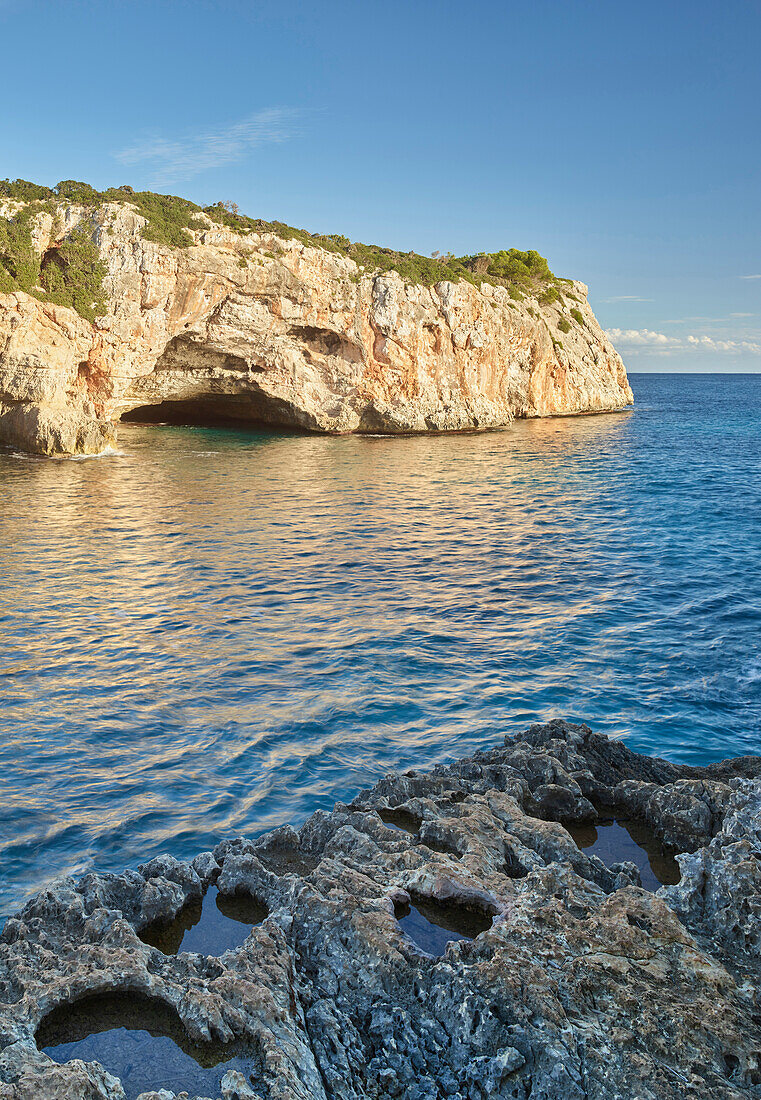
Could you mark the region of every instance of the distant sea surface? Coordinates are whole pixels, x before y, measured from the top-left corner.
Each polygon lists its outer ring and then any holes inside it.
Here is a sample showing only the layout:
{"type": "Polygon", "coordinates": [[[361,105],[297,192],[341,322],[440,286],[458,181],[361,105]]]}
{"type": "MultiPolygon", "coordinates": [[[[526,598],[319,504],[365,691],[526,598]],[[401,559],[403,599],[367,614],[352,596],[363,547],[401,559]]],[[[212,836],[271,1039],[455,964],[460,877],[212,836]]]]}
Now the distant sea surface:
{"type": "Polygon", "coordinates": [[[57,874],[123,869],[165,851],[187,858],[229,836],[257,833],[349,797],[390,770],[429,766],[488,746],[536,721],[567,716],[673,761],[699,763],[761,749],[761,376],[633,376],[637,407],[626,413],[522,422],[497,433],[400,438],[310,437],[233,430],[123,425],[117,454],[91,460],[49,460],[0,452],[0,879],[3,916],[57,874]]]}

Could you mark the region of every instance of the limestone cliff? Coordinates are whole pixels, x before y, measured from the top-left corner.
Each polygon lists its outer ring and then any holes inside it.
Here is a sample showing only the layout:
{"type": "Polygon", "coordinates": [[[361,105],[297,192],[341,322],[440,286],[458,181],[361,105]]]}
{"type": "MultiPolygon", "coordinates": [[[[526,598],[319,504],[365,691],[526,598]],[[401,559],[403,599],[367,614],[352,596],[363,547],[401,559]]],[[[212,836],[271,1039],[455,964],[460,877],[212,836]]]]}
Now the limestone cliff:
{"type": "MultiPolygon", "coordinates": [[[[104,270],[104,311],[91,322],[72,309],[17,290],[0,294],[0,441],[43,454],[97,453],[114,440],[116,422],[127,413],[157,405],[156,418],[200,420],[218,418],[326,432],[405,432],[494,428],[517,418],[621,409],[633,400],[624,365],[594,317],[581,282],[563,282],[561,297],[549,303],[538,285],[516,299],[503,284],[442,281],[432,286],[414,284],[394,271],[381,274],[358,266],[351,257],[266,230],[239,232],[201,213],[189,231],[190,247],[174,248],[144,239],[145,219],[129,201],[103,202],[94,207],[63,201],[36,213],[30,223],[32,245],[43,265],[58,262],[61,247],[76,231],[96,244],[104,270]]],[[[0,221],[15,218],[24,204],[0,199],[0,221]]]]}

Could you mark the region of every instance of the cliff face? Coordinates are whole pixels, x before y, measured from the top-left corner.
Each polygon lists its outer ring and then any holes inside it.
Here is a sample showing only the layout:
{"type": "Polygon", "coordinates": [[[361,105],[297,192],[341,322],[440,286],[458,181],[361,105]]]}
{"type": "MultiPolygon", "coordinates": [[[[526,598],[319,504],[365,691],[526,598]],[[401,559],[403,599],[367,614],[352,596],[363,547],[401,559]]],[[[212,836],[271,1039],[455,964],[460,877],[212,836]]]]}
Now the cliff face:
{"type": "MultiPolygon", "coordinates": [[[[140,233],[146,221],[127,203],[103,203],[94,211],[66,202],[34,216],[31,240],[44,262],[54,262],[61,239],[79,225],[93,238],[105,268],[106,313],[90,323],[73,310],[18,292],[0,294],[0,441],[41,453],[97,453],[114,440],[116,422],[127,413],[156,405],[155,418],[255,422],[326,432],[403,432],[492,428],[517,418],[614,410],[633,401],[624,365],[592,314],[583,283],[563,284],[564,301],[541,305],[536,295],[514,301],[503,285],[441,282],[432,287],[407,283],[399,274],[366,272],[347,256],[263,231],[240,234],[202,215],[192,232],[193,246],[174,249],[145,240],[140,233]]],[[[0,218],[16,213],[19,203],[0,203],[0,218]]]]}

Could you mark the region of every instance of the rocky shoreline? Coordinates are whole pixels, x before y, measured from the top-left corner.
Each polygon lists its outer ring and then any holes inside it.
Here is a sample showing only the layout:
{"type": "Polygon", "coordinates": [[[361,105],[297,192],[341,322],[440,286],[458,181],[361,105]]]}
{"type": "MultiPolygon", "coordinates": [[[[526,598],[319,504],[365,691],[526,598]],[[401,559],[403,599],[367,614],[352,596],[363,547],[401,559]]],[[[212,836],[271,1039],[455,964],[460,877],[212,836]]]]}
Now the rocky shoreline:
{"type": "MultiPolygon", "coordinates": [[[[57,880],[8,921],[0,939],[0,1097],[6,1100],[124,1100],[123,1084],[96,1061],[53,1059],[46,1052],[102,1012],[101,1026],[142,1028],[217,1070],[218,1088],[198,1094],[233,1100],[352,1100],[356,1098],[568,1100],[736,1100],[761,1094],[761,757],[742,757],[698,769],[645,757],[584,727],[558,721],[506,738],[503,745],[431,771],[389,776],[347,805],[313,815],[298,831],[287,825],[256,840],[231,840],[185,864],[167,856],[123,874],[57,880]],[[222,954],[185,950],[157,938],[214,889],[221,907],[255,899],[262,915],[240,945],[222,954]],[[653,892],[642,888],[636,863],[601,859],[575,842],[572,831],[615,820],[676,856],[682,878],[653,892]],[[440,948],[422,949],[407,917],[447,930],[440,948]]],[[[142,1100],[172,1100],[174,1091],[141,1091],[142,1100]]]]}

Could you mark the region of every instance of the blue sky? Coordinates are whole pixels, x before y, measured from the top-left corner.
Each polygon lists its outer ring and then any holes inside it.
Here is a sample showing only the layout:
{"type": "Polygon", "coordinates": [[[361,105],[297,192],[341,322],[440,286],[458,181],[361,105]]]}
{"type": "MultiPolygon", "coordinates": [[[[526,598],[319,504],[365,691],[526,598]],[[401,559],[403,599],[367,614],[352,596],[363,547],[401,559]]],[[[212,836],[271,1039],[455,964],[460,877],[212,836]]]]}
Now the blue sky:
{"type": "Polygon", "coordinates": [[[404,249],[466,253],[512,246],[539,249],[557,273],[588,282],[591,302],[632,370],[761,370],[761,64],[761,6],[753,0],[638,2],[443,0],[336,0],[239,2],[195,0],[0,0],[4,113],[0,137],[0,175],[50,183],[73,177],[101,187],[120,183],[185,195],[203,204],[233,198],[245,213],[404,249]]]}

